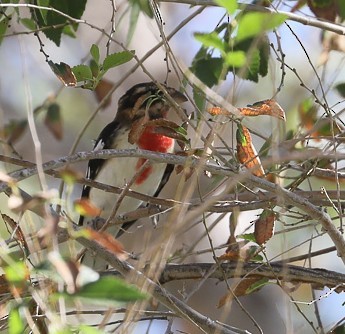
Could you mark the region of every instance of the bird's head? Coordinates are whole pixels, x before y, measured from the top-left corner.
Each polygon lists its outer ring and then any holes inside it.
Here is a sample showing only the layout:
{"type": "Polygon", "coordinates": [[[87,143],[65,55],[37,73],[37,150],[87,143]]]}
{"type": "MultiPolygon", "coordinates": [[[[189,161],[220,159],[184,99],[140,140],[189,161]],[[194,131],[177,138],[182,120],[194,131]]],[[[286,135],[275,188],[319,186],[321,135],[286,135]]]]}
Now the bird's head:
{"type": "MultiPolygon", "coordinates": [[[[129,122],[131,123],[146,115],[149,120],[164,118],[171,106],[167,98],[162,91],[158,88],[156,84],[152,82],[145,83],[141,83],[134,86],[130,89],[119,99],[118,106],[118,111],[115,119],[121,122],[129,122]]],[[[163,85],[168,95],[178,103],[182,103],[187,101],[187,98],[181,93],[173,88],[163,85]]]]}

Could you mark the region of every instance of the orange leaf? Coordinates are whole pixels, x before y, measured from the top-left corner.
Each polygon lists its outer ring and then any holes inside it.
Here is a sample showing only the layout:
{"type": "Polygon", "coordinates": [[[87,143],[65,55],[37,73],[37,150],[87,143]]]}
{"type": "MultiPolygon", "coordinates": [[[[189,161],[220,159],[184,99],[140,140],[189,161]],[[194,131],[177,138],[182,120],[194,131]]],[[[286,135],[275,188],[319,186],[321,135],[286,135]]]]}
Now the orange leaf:
{"type": "MultiPolygon", "coordinates": [[[[106,95],[111,91],[114,85],[112,82],[105,79],[101,79],[96,87],[94,91],[98,102],[101,102],[106,95]]],[[[111,104],[111,94],[104,103],[103,106],[103,108],[105,108],[111,104]]]]}
{"type": "Polygon", "coordinates": [[[264,171],[254,146],[253,147],[251,136],[247,128],[238,123],[238,128],[236,133],[237,145],[237,157],[240,163],[244,164],[252,173],[254,175],[260,177],[264,176],[264,171]]]}
{"type": "Polygon", "coordinates": [[[286,119],[285,117],[285,113],[281,106],[274,100],[269,99],[271,100],[265,100],[257,102],[244,108],[239,108],[241,114],[245,116],[250,116],[267,115],[271,116],[276,117],[285,121],[286,119]]]}
{"type": "Polygon", "coordinates": [[[265,209],[261,214],[259,218],[260,219],[257,219],[255,223],[254,236],[258,244],[261,245],[267,242],[272,236],[274,232],[275,214],[273,211],[265,209]]]}
{"type": "Polygon", "coordinates": [[[232,115],[231,114],[230,112],[223,108],[217,107],[212,107],[207,109],[207,112],[213,116],[223,115],[228,116],[232,115]]]}
{"type": "Polygon", "coordinates": [[[101,211],[101,210],[92,203],[89,199],[85,198],[82,198],[75,201],[74,202],[75,209],[80,215],[90,217],[95,217],[100,215],[101,211]]]}
{"type": "Polygon", "coordinates": [[[121,261],[125,261],[128,257],[124,250],[123,245],[110,234],[106,232],[102,231],[101,232],[90,228],[85,228],[86,231],[89,239],[91,239],[95,241],[104,248],[111,252],[112,253],[121,261]]]}

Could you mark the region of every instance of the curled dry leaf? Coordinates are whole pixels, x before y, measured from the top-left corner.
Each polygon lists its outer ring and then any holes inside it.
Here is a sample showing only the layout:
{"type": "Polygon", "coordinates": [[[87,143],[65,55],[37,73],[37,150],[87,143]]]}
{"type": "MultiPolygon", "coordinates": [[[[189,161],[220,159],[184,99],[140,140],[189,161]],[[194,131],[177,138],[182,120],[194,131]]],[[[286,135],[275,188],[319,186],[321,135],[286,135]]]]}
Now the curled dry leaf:
{"type": "Polygon", "coordinates": [[[262,279],[260,276],[256,277],[254,276],[252,277],[240,279],[242,280],[233,288],[231,293],[227,294],[220,299],[217,305],[217,309],[222,307],[231,301],[234,297],[234,296],[238,297],[246,295],[250,292],[252,291],[251,287],[262,279]]]}
{"type": "MultiPolygon", "coordinates": [[[[100,103],[107,95],[112,89],[114,85],[112,82],[105,79],[101,79],[95,89],[94,92],[96,96],[97,102],[99,102],[100,103]]],[[[103,104],[102,107],[105,108],[111,104],[111,95],[110,95],[103,104]]]]}
{"type": "Polygon", "coordinates": [[[79,272],[79,264],[76,262],[70,260],[68,261],[64,260],[58,252],[53,251],[53,252],[48,253],[48,258],[49,260],[53,265],[58,273],[66,284],[66,288],[67,292],[71,294],[75,292],[77,288],[77,287],[76,283],[79,272]]]}
{"type": "Polygon", "coordinates": [[[236,133],[237,147],[237,157],[240,163],[244,164],[246,168],[247,168],[251,171],[253,175],[260,177],[264,176],[264,170],[261,164],[260,158],[258,156],[254,146],[253,147],[251,136],[248,129],[240,124],[238,124],[238,128],[236,133]]]}
{"type": "Polygon", "coordinates": [[[123,245],[110,234],[106,232],[102,231],[96,231],[90,228],[85,228],[87,237],[95,241],[110,252],[114,254],[120,261],[125,261],[128,257],[128,256],[124,250],[123,245]]]}
{"type": "Polygon", "coordinates": [[[80,215],[88,217],[95,217],[100,215],[101,213],[101,209],[100,209],[93,204],[89,199],[85,198],[82,198],[74,201],[74,207],[75,209],[80,215]]]}
{"type": "Polygon", "coordinates": [[[48,61],[48,65],[49,65],[51,69],[61,82],[67,87],[75,87],[77,83],[77,80],[70,66],[64,62],[60,62],[60,64],[52,62],[53,61],[48,61]]]}
{"type": "Polygon", "coordinates": [[[256,220],[255,225],[254,234],[256,241],[259,245],[261,245],[267,242],[273,235],[274,231],[275,217],[275,213],[271,210],[266,209],[261,213],[260,218],[256,220]]]}
{"type": "Polygon", "coordinates": [[[282,108],[275,100],[269,99],[270,100],[265,100],[257,102],[252,105],[248,105],[248,106],[243,108],[239,108],[241,114],[245,116],[252,116],[267,115],[281,119],[285,121],[286,119],[284,110],[282,108]]]}
{"type": "Polygon", "coordinates": [[[10,227],[12,231],[15,236],[16,240],[18,241],[25,251],[26,252],[28,252],[29,249],[25,238],[21,228],[19,224],[12,219],[12,218],[5,214],[1,214],[1,216],[5,223],[10,227]]]}
{"type": "Polygon", "coordinates": [[[128,140],[130,144],[133,144],[138,143],[139,140],[146,127],[145,125],[148,121],[148,119],[147,117],[143,117],[134,122],[132,125],[128,135],[128,140]]]}

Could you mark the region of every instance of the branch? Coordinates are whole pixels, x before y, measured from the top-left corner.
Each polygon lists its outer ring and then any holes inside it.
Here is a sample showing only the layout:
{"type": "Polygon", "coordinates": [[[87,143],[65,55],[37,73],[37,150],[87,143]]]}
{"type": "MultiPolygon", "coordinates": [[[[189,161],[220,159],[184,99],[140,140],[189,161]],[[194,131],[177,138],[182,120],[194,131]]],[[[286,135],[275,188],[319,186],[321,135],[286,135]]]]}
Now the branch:
{"type": "Polygon", "coordinates": [[[86,239],[80,237],[76,239],[85,247],[97,253],[97,255],[103,258],[117,270],[123,276],[129,280],[136,282],[137,287],[143,286],[147,287],[149,293],[163,305],[180,317],[192,323],[200,330],[206,333],[212,333],[216,332],[222,334],[249,333],[248,331],[240,330],[210,319],[211,318],[206,317],[193,309],[170,293],[165,289],[126,262],[120,262],[112,253],[100,246],[95,241],[86,239]]]}
{"type": "MultiPolygon", "coordinates": [[[[282,11],[275,10],[275,9],[253,4],[239,4],[239,8],[244,11],[256,12],[273,13],[277,13],[281,14],[286,15],[288,20],[294,21],[306,25],[311,26],[325,30],[333,32],[340,35],[345,35],[345,27],[341,25],[313,18],[298,15],[290,12],[282,11]]],[[[211,0],[157,0],[161,2],[173,3],[203,6],[220,6],[211,0]]]]}
{"type": "Polygon", "coordinates": [[[271,279],[274,280],[278,279],[285,282],[312,284],[313,288],[322,289],[326,287],[331,288],[337,287],[337,292],[345,291],[345,274],[318,268],[305,268],[298,266],[275,263],[269,265],[256,263],[243,263],[242,265],[236,262],[224,263],[215,269],[215,265],[211,263],[179,264],[167,264],[162,272],[159,283],[164,284],[171,281],[191,279],[201,279],[208,275],[209,278],[215,279],[223,281],[225,276],[227,279],[239,277],[244,277],[248,278],[253,276],[271,279]]]}
{"type": "MultiPolygon", "coordinates": [[[[105,150],[86,152],[81,152],[44,163],[42,167],[44,171],[63,167],[68,164],[91,159],[106,159],[116,157],[136,157],[149,159],[156,162],[163,162],[176,165],[187,165],[190,167],[197,168],[201,162],[206,170],[214,174],[231,177],[236,177],[236,182],[246,182],[247,185],[265,190],[280,197],[280,201],[296,207],[304,211],[313,219],[319,222],[332,240],[337,250],[337,254],[345,264],[345,241],[342,235],[334,225],[329,215],[314,205],[307,199],[268,181],[254,176],[248,171],[236,173],[229,168],[225,167],[209,162],[205,162],[195,157],[184,157],[172,154],[165,154],[144,150],[133,149],[129,150],[105,150]]],[[[32,167],[10,173],[9,176],[19,181],[37,174],[37,167],[32,167]]],[[[5,182],[0,182],[0,193],[5,191],[9,187],[5,182]]],[[[338,154],[338,159],[344,159],[344,154],[338,154]]],[[[327,154],[328,160],[331,156],[327,154]]],[[[305,157],[309,152],[305,152],[305,157]]]]}

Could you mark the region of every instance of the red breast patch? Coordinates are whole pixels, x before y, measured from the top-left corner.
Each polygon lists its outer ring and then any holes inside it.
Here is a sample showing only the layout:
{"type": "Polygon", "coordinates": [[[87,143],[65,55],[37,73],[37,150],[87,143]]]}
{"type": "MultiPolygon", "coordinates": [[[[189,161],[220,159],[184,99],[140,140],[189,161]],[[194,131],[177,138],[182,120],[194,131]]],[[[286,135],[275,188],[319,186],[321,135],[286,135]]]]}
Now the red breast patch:
{"type": "MultiPolygon", "coordinates": [[[[158,152],[165,153],[171,148],[174,143],[173,139],[160,134],[154,133],[154,127],[146,127],[140,138],[138,142],[138,148],[158,152]]],[[[142,183],[147,179],[150,174],[152,170],[152,166],[148,166],[148,167],[144,169],[138,177],[135,182],[138,185],[142,183]]],[[[147,159],[139,158],[136,167],[136,171],[145,163],[147,159]]]]}

